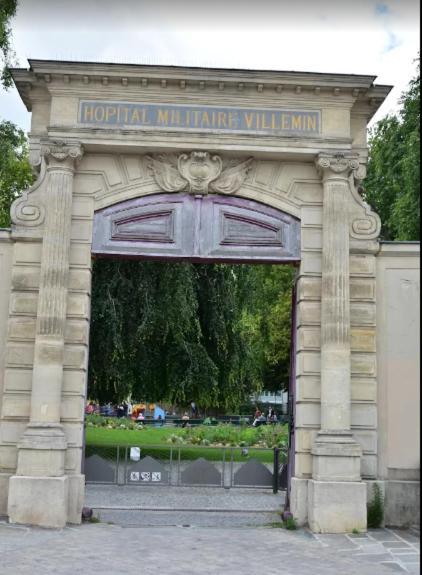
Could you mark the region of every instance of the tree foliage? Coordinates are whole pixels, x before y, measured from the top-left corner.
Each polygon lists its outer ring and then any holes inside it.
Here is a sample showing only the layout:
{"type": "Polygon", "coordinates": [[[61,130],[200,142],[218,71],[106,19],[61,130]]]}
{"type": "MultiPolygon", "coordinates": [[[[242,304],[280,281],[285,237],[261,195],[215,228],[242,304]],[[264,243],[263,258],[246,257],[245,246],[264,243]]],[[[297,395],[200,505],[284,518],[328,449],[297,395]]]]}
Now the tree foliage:
{"type": "Polygon", "coordinates": [[[288,387],[290,362],[292,299],[292,290],[296,273],[294,268],[286,266],[275,266],[261,265],[248,268],[250,296],[242,313],[242,331],[253,351],[255,373],[254,377],[259,383],[261,388],[270,391],[275,392],[288,387]]]}
{"type": "Polygon", "coordinates": [[[24,132],[18,128],[13,123],[3,120],[0,124],[0,227],[10,227],[10,207],[14,199],[27,187],[32,183],[33,177],[28,157],[27,141],[24,132]]]}
{"type": "Polygon", "coordinates": [[[381,237],[386,240],[420,240],[420,67],[418,58],[416,76],[411,80],[407,91],[402,94],[401,103],[401,109],[398,115],[390,115],[378,122],[370,134],[369,144],[370,152],[367,177],[365,181],[365,198],[380,216],[382,224],[381,237]]]}
{"type": "Polygon", "coordinates": [[[122,260],[99,260],[94,262],[89,378],[89,395],[101,401],[117,401],[129,395],[151,401],[165,400],[175,404],[185,404],[194,399],[203,408],[235,408],[252,393],[269,385],[278,391],[287,380],[290,343],[290,322],[292,270],[284,267],[270,266],[179,264],[122,260]]]}
{"type": "Polygon", "coordinates": [[[12,48],[12,33],[10,25],[11,19],[15,16],[17,8],[17,0],[0,0],[0,52],[2,56],[2,67],[0,80],[4,88],[9,88],[12,84],[12,79],[9,68],[14,58],[14,52],[12,48]]]}

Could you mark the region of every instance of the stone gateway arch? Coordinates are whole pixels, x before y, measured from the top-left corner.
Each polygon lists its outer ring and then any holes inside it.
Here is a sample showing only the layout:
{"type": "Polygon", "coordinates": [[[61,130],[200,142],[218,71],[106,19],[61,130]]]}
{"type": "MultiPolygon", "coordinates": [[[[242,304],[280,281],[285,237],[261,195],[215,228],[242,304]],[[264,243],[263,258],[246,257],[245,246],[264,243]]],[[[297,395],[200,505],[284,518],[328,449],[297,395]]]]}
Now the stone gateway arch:
{"type": "MultiPolygon", "coordinates": [[[[295,342],[296,364],[294,476],[290,485],[290,509],[300,524],[308,523],[314,532],[339,532],[366,529],[367,490],[372,481],[388,480],[388,447],[378,438],[377,367],[377,263],[380,259],[379,218],[362,199],[358,188],[365,175],[367,124],[391,88],[374,84],[373,76],[84,63],[30,60],[30,69],[13,69],[13,78],[23,101],[32,114],[30,156],[39,178],[12,206],[12,229],[0,231],[1,302],[0,315],[0,513],[8,514],[10,522],[55,527],[80,522],[85,482],[81,470],[88,356],[92,255],[113,255],[201,261],[262,261],[298,264],[295,342]]],[[[413,460],[401,467],[414,470],[413,460]]]]}

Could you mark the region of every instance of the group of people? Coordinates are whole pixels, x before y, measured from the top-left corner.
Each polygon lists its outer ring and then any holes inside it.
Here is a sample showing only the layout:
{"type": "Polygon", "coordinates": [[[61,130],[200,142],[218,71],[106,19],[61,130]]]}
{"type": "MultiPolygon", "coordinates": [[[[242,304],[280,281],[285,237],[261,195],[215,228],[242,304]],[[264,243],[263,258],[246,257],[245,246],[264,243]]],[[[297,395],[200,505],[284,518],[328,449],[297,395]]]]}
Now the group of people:
{"type": "MultiPolygon", "coordinates": [[[[86,415],[97,413],[102,415],[122,417],[130,417],[132,420],[141,422],[146,419],[145,406],[133,405],[129,402],[125,401],[117,405],[113,406],[111,403],[101,406],[91,401],[89,401],[85,409],[86,415]]],[[[277,415],[274,407],[269,407],[267,414],[263,412],[257,407],[254,416],[252,426],[257,428],[259,425],[272,424],[277,423],[277,415]]],[[[190,404],[190,415],[187,410],[182,417],[183,422],[181,427],[188,427],[190,418],[195,419],[198,417],[198,408],[193,400],[190,404]]],[[[163,415],[157,415],[156,419],[163,421],[168,412],[163,412],[163,415]]],[[[172,415],[177,415],[173,411],[172,415]]]]}
{"type": "Polygon", "coordinates": [[[113,406],[110,402],[104,405],[100,405],[89,400],[85,408],[86,415],[97,414],[108,416],[126,417],[131,416],[132,412],[132,406],[130,403],[124,402],[113,406]]]}
{"type": "Polygon", "coordinates": [[[254,420],[252,424],[253,427],[257,427],[260,425],[266,424],[268,423],[273,424],[277,422],[277,415],[273,407],[270,407],[266,416],[264,412],[262,412],[257,408],[254,415],[254,420]]]}

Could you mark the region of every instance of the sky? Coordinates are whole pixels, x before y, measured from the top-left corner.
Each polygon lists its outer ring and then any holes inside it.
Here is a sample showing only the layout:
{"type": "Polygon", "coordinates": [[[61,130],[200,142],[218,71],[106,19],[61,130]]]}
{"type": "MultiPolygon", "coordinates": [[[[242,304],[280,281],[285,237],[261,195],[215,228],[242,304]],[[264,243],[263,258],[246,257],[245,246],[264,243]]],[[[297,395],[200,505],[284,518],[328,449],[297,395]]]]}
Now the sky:
{"type": "MultiPolygon", "coordinates": [[[[13,42],[18,67],[28,67],[27,58],[42,59],[193,66],[376,75],[376,83],[395,86],[371,121],[371,125],[389,113],[398,113],[400,96],[416,72],[415,60],[419,51],[419,0],[80,0],[18,0],[18,12],[12,22],[13,42]]],[[[0,120],[8,119],[28,132],[31,118],[13,87],[8,91],[0,90],[0,120]]]]}

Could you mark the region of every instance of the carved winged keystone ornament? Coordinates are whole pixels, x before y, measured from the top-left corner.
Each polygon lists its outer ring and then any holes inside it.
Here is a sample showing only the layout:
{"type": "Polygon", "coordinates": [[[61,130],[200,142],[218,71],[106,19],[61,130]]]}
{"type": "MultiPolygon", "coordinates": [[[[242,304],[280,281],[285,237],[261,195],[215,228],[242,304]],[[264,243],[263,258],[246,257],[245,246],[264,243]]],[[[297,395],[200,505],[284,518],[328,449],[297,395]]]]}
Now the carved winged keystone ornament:
{"type": "Polygon", "coordinates": [[[200,151],[192,151],[189,155],[184,153],[176,157],[169,155],[147,156],[149,166],[157,183],[164,191],[173,192],[186,190],[193,194],[205,195],[209,192],[232,194],[240,188],[252,166],[253,157],[234,165],[229,165],[223,169],[223,161],[220,156],[200,151]]]}

